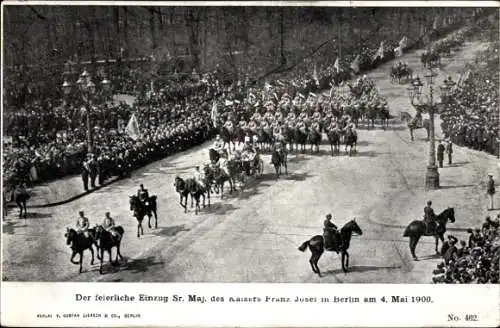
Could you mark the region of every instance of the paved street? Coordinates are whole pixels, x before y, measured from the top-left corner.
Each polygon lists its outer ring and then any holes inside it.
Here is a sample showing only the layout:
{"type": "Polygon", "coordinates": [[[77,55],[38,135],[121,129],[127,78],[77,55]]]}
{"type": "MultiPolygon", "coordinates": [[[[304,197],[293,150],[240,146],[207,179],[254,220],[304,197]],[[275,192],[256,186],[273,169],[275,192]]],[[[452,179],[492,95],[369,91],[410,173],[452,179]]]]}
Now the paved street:
{"type": "MultiPolygon", "coordinates": [[[[412,220],[421,218],[426,200],[432,200],[435,211],[439,213],[448,206],[454,207],[457,221],[448,227],[459,229],[451,232],[459,238],[466,237],[465,228],[478,226],[486,215],[485,177],[488,172],[500,177],[500,168],[496,157],[456,146],[453,166],[440,169],[442,189],[428,192],[423,189],[428,155],[428,144],[424,141],[425,130],[416,130],[415,141],[411,143],[408,128],[394,121],[389,130],[358,130],[358,153],[351,158],[343,154],[331,158],[328,145],[322,145],[320,154],[294,154],[289,157],[289,176],[274,181],[268,155],[264,156],[265,174],[256,181],[251,179],[246,190],[221,201],[218,197],[212,197],[212,206],[195,215],[194,210],[185,214],[178,201],[173,185],[174,176],[191,174],[194,166],[208,161],[208,143],[155,163],[133,173],[132,177],[110,185],[67,204],[55,207],[31,209],[30,219],[24,220],[9,216],[3,224],[3,277],[9,280],[36,281],[218,282],[391,283],[427,283],[431,281],[432,271],[439,259],[434,257],[434,238],[424,237],[416,249],[421,261],[415,262],[411,259],[407,238],[402,237],[404,228],[412,220]],[[66,227],[75,226],[78,210],[84,210],[92,225],[102,222],[105,211],[110,211],[115,220],[126,229],[121,249],[125,259],[118,268],[106,263],[104,276],[99,274],[97,264],[90,266],[90,253],[85,253],[84,273],[78,275],[78,266],[69,262],[70,252],[64,237],[66,227]],[[341,225],[356,217],[364,235],[352,239],[350,250],[350,273],[344,274],[341,269],[340,256],[326,252],[318,263],[325,275],[320,278],[312,272],[308,261],[311,252],[298,252],[297,247],[312,236],[322,233],[323,220],[327,213],[332,213],[334,224],[341,225]],[[158,196],[159,212],[159,227],[155,230],[148,229],[146,221],[144,237],[136,238],[136,222],[129,211],[128,196],[135,193],[140,183],[158,196]]],[[[398,117],[400,110],[415,114],[409,103],[405,85],[390,84],[389,73],[391,62],[366,75],[376,81],[382,95],[387,96],[392,114],[398,117]]],[[[439,72],[438,83],[450,74],[456,81],[459,70],[486,44],[468,43],[459,54],[444,60],[445,67],[439,72]]],[[[423,77],[418,51],[404,55],[402,59],[423,77]]],[[[439,119],[435,124],[439,134],[439,119]]]]}

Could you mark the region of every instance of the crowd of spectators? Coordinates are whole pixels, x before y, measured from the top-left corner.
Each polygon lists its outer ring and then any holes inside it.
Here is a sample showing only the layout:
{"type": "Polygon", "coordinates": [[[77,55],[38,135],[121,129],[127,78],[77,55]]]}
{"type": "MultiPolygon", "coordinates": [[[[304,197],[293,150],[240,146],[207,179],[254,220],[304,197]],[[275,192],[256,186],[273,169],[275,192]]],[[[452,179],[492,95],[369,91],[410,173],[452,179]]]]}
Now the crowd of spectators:
{"type": "Polygon", "coordinates": [[[500,238],[499,233],[500,217],[500,213],[494,221],[488,216],[483,224],[481,228],[472,229],[468,229],[469,236],[468,241],[462,240],[459,243],[457,238],[452,235],[448,235],[448,239],[443,245],[441,252],[443,258],[443,262],[439,263],[433,273],[432,283],[477,283],[481,284],[488,283],[499,283],[500,238]]]}
{"type": "Polygon", "coordinates": [[[441,114],[443,132],[456,144],[492,154],[498,154],[499,148],[499,140],[498,140],[500,125],[498,110],[499,87],[498,63],[500,59],[499,48],[500,44],[498,41],[491,44],[487,50],[476,57],[475,63],[468,65],[451,98],[446,102],[441,114]]]}
{"type": "MultiPolygon", "coordinates": [[[[219,68],[208,74],[176,74],[167,80],[159,78],[149,81],[143,79],[141,69],[131,68],[116,73],[118,92],[126,92],[138,97],[134,105],[123,103],[118,104],[102,103],[93,105],[90,114],[92,134],[92,150],[98,161],[106,162],[110,172],[120,166],[122,174],[155,160],[200,143],[213,135],[215,131],[211,118],[212,105],[215,100],[220,106],[235,106],[237,114],[250,115],[252,111],[240,101],[252,94],[265,93],[267,88],[250,80],[249,74],[240,73],[240,79],[231,84],[219,68]],[[124,129],[133,114],[136,116],[141,136],[133,139],[124,129]]],[[[29,101],[24,101],[22,106],[4,112],[5,128],[4,134],[10,138],[4,138],[4,184],[11,187],[21,182],[44,181],[75,173],[82,169],[82,161],[87,158],[87,138],[86,115],[79,104],[75,104],[56,98],[31,97],[29,101]]],[[[360,56],[360,73],[393,58],[397,35],[394,40],[368,40],[362,50],[344,51],[339,64],[320,65],[314,71],[304,74],[304,65],[300,65],[280,76],[290,94],[317,92],[331,87],[350,76],[348,67],[356,56],[360,56]],[[381,41],[386,44],[384,57],[374,58],[381,41]]],[[[409,40],[407,48],[417,47],[421,40],[409,40]]],[[[280,85],[280,80],[274,79],[273,85],[280,85]]],[[[114,80],[114,76],[109,76],[109,80],[114,80]]],[[[468,31],[474,27],[465,27],[468,31]]]]}

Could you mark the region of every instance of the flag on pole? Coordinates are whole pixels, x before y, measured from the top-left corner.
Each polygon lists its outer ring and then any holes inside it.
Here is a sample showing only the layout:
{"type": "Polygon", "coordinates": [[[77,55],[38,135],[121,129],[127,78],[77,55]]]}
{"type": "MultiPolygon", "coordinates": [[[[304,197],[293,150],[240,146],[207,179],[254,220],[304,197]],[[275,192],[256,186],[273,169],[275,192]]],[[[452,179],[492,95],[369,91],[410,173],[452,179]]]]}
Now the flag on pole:
{"type": "Polygon", "coordinates": [[[436,16],[433,22],[432,28],[435,30],[437,30],[439,28],[438,17],[439,16],[436,16]]]}
{"type": "Polygon", "coordinates": [[[405,36],[404,35],[402,39],[401,39],[399,43],[399,47],[400,47],[402,51],[406,49],[408,40],[409,39],[405,36]]]}
{"type": "Polygon", "coordinates": [[[377,52],[372,59],[373,61],[377,59],[378,58],[383,59],[384,57],[385,46],[385,42],[383,41],[381,41],[379,49],[378,48],[377,52]]]}
{"type": "Polygon", "coordinates": [[[317,72],[317,66],[315,62],[314,66],[313,75],[313,79],[314,79],[316,84],[319,85],[318,73],[317,72]]]}
{"type": "Polygon", "coordinates": [[[403,55],[403,51],[402,51],[401,47],[401,46],[394,49],[395,55],[397,57],[401,57],[403,55]]]}
{"type": "Polygon", "coordinates": [[[217,124],[217,120],[218,116],[217,104],[215,100],[213,103],[211,114],[211,117],[213,125],[214,126],[218,125],[217,124]]]}
{"type": "Polygon", "coordinates": [[[133,113],[127,125],[125,130],[128,135],[134,140],[136,140],[140,138],[140,133],[139,126],[135,113],[133,113]]]}
{"type": "Polygon", "coordinates": [[[351,64],[350,67],[357,75],[360,71],[359,63],[360,55],[357,55],[351,64]]]}
{"type": "Polygon", "coordinates": [[[337,73],[341,72],[340,71],[340,64],[338,56],[334,64],[334,68],[337,73]]]}

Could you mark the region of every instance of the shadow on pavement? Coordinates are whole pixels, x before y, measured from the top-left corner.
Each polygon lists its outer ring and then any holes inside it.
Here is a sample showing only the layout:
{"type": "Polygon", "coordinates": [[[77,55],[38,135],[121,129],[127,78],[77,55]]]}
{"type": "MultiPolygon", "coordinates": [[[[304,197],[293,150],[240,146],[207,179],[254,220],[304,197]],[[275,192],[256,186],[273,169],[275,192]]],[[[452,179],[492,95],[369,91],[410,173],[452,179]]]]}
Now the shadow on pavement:
{"type": "Polygon", "coordinates": [[[15,234],[15,229],[21,228],[25,228],[28,226],[25,224],[21,225],[22,221],[18,220],[20,221],[4,221],[3,226],[3,233],[10,234],[15,234]]]}
{"type": "Polygon", "coordinates": [[[469,162],[467,161],[463,161],[461,162],[457,162],[450,165],[447,165],[447,167],[459,167],[469,164],[469,162]]]}
{"type": "MultiPolygon", "coordinates": [[[[202,209],[201,213],[224,215],[237,209],[239,208],[231,204],[227,203],[216,203],[211,205],[211,207],[206,207],[202,209]]],[[[224,195],[225,198],[223,200],[229,198],[224,195]]],[[[233,195],[237,193],[238,192],[233,192],[233,195]]],[[[194,209],[192,212],[193,212],[194,215],[194,209]]]]}
{"type": "Polygon", "coordinates": [[[169,227],[163,228],[159,231],[157,231],[153,232],[153,235],[160,236],[167,236],[171,237],[176,235],[180,232],[186,231],[190,231],[190,229],[187,229],[185,224],[181,224],[183,225],[177,225],[169,227]]]}
{"type": "Polygon", "coordinates": [[[474,187],[477,185],[470,184],[468,185],[464,185],[448,186],[441,186],[438,188],[443,189],[448,189],[463,188],[474,187]]]}
{"type": "MultiPolygon", "coordinates": [[[[367,272],[372,271],[387,270],[391,270],[400,269],[402,266],[379,267],[377,266],[353,266],[348,268],[348,270],[347,275],[348,273],[357,272],[367,272]]],[[[324,274],[327,275],[334,275],[344,273],[342,269],[340,267],[339,269],[326,271],[324,274]]]]}
{"type": "Polygon", "coordinates": [[[52,214],[46,213],[30,212],[27,212],[27,219],[38,219],[51,218],[52,216],[52,214]]]}
{"type": "MultiPolygon", "coordinates": [[[[103,264],[103,274],[117,273],[123,271],[130,271],[133,273],[142,273],[148,271],[149,268],[156,265],[161,265],[165,263],[162,261],[156,261],[154,256],[143,258],[135,259],[131,259],[125,256],[124,256],[123,260],[119,260],[119,264],[109,263],[107,254],[105,253],[104,257],[106,261],[103,264]]],[[[98,266],[95,270],[99,270],[98,266]]],[[[96,263],[99,264],[99,261],[96,263]]],[[[114,254],[113,257],[114,260],[114,254]]]]}

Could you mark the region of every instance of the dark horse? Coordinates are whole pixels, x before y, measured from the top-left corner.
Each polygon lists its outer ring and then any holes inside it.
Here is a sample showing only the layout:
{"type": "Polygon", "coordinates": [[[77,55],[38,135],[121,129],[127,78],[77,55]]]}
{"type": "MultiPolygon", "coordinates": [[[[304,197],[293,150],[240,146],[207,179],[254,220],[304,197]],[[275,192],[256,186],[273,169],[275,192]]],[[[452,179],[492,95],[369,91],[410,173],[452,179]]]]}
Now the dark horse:
{"type": "Polygon", "coordinates": [[[352,130],[347,130],[344,138],[345,140],[345,152],[350,154],[348,155],[351,156],[354,148],[354,151],[356,154],[357,150],[356,148],[357,144],[357,135],[356,131],[352,130]],[[349,151],[347,151],[347,149],[349,146],[349,151]]]}
{"type": "Polygon", "coordinates": [[[313,146],[315,146],[316,152],[319,152],[319,147],[321,143],[322,139],[322,135],[321,134],[318,130],[311,128],[308,132],[307,139],[311,146],[311,153],[313,153],[313,146]]]}
{"type": "Polygon", "coordinates": [[[418,260],[415,251],[417,244],[419,240],[422,236],[434,236],[436,241],[435,246],[436,253],[439,254],[438,249],[438,240],[440,239],[443,244],[444,242],[444,235],[446,231],[446,225],[449,219],[451,223],[455,223],[454,208],[449,207],[436,217],[437,227],[434,232],[430,234],[426,233],[426,223],[422,220],[418,220],[412,221],[404,231],[404,237],[410,237],[409,245],[411,254],[412,254],[414,260],[418,260]]]}
{"type": "Polygon", "coordinates": [[[185,210],[185,214],[187,211],[187,206],[188,196],[191,195],[191,207],[193,207],[193,198],[196,202],[195,215],[200,209],[199,201],[201,196],[203,196],[203,206],[205,206],[205,199],[204,190],[197,184],[195,180],[191,178],[184,180],[177,176],[175,180],[174,186],[176,187],[176,191],[180,194],[180,204],[185,210]],[[183,204],[183,198],[185,201],[183,204]]]}
{"type": "Polygon", "coordinates": [[[274,148],[271,157],[271,163],[274,165],[276,173],[276,179],[278,179],[281,173],[281,167],[284,166],[286,175],[288,174],[287,169],[287,156],[286,152],[282,149],[278,150],[279,149],[274,148]]]}
{"type": "Polygon", "coordinates": [[[109,255],[109,262],[113,263],[111,256],[111,251],[113,247],[117,247],[117,251],[115,260],[115,264],[119,263],[118,262],[118,257],[123,260],[123,258],[120,252],[120,246],[124,231],[123,227],[119,226],[111,228],[115,231],[116,235],[113,235],[112,232],[108,231],[101,226],[96,226],[96,239],[100,249],[100,257],[98,256],[100,260],[100,267],[99,271],[102,275],[102,267],[104,259],[104,251],[107,251],[109,255]]]}
{"type": "Polygon", "coordinates": [[[19,217],[23,217],[23,211],[24,213],[24,218],[28,217],[27,216],[27,208],[26,204],[30,197],[29,193],[25,191],[27,190],[21,189],[16,189],[14,192],[14,199],[16,203],[20,210],[19,215],[19,217]]]}
{"type": "Polygon", "coordinates": [[[89,249],[91,253],[91,265],[95,264],[94,263],[94,251],[92,245],[96,245],[97,253],[99,249],[96,243],[96,232],[94,228],[88,229],[88,237],[85,236],[83,232],[78,232],[71,228],[67,228],[67,230],[64,236],[66,237],[66,244],[69,245],[72,250],[72,255],[70,259],[71,263],[76,264],[80,264],[79,273],[82,273],[82,268],[83,254],[84,250],[89,249]],[[80,255],[79,262],[75,262],[74,259],[77,253],[80,255]]]}
{"type": "Polygon", "coordinates": [[[333,129],[331,129],[327,131],[327,136],[331,146],[331,152],[332,156],[334,156],[334,152],[339,153],[340,141],[340,131],[333,129]]]}
{"type": "MultiPolygon", "coordinates": [[[[353,234],[362,235],[362,231],[355,220],[355,218],[347,223],[341,228],[340,233],[337,239],[334,243],[334,247],[333,251],[341,252],[342,258],[342,268],[345,273],[347,272],[349,264],[349,255],[347,251],[349,249],[351,238],[353,234]]],[[[324,245],[325,243],[323,235],[316,235],[309,240],[303,243],[298,249],[303,252],[308,246],[312,254],[309,261],[314,273],[317,273],[321,278],[321,273],[317,264],[321,256],[325,250],[324,245]]]]}
{"type": "Polygon", "coordinates": [[[144,235],[143,231],[142,222],[145,216],[148,215],[148,226],[150,229],[152,228],[151,223],[151,218],[154,214],[155,220],[155,229],[158,229],[157,222],[157,211],[156,196],[154,195],[147,200],[147,204],[145,204],[135,195],[131,196],[129,201],[130,205],[130,210],[134,212],[133,214],[136,218],[138,222],[137,235],[138,239],[140,236],[140,232],[144,235]]]}

